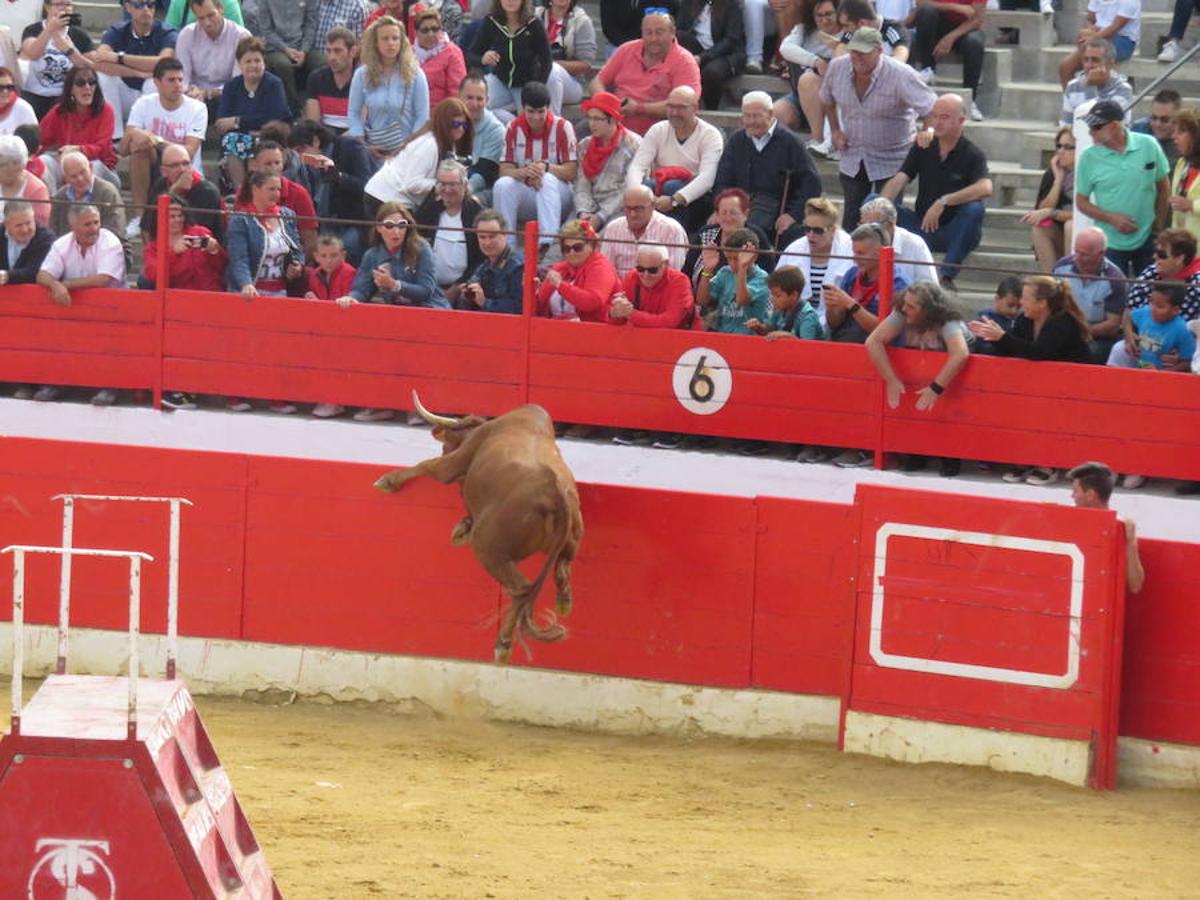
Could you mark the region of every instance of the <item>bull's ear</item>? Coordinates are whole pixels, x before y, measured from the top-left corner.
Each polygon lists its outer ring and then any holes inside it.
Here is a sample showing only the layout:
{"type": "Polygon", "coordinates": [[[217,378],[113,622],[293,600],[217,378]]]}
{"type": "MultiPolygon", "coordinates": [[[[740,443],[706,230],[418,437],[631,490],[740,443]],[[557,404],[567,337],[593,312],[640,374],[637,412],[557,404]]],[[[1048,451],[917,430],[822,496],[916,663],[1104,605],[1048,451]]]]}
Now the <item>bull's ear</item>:
{"type": "Polygon", "coordinates": [[[434,439],[445,444],[447,435],[447,428],[442,425],[437,425],[432,428],[431,434],[434,439]]]}

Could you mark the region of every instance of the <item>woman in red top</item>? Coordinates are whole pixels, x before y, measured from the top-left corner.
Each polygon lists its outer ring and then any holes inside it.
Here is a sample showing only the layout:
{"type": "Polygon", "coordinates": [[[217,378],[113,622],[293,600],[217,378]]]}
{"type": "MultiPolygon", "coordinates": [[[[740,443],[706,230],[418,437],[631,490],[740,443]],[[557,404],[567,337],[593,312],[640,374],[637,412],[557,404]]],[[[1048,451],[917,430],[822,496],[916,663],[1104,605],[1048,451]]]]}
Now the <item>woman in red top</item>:
{"type": "MultiPolygon", "coordinates": [[[[227,254],[207,227],[191,224],[189,220],[190,207],[183,199],[173,194],[168,194],[170,206],[168,212],[168,282],[170,286],[199,290],[221,292],[225,290],[224,275],[227,262],[227,254]]],[[[139,288],[152,289],[156,286],[158,255],[154,234],[157,217],[147,217],[147,238],[143,247],[143,272],[139,279],[139,288]]]]}
{"type": "Polygon", "coordinates": [[[543,278],[537,294],[539,315],[560,319],[572,319],[590,322],[607,322],[610,297],[621,288],[615,268],[609,259],[598,251],[599,238],[589,222],[578,220],[562,226],[560,238],[564,260],[554,265],[543,278]]]}
{"type": "Polygon", "coordinates": [[[121,189],[121,182],[115,173],[118,159],[113,143],[114,113],[112,106],[105,101],[95,70],[87,66],[73,66],[67,73],[61,98],[40,123],[41,145],[38,154],[46,165],[49,179],[56,185],[62,184],[61,159],[64,153],[74,150],[80,152],[90,160],[95,174],[121,189]]]}

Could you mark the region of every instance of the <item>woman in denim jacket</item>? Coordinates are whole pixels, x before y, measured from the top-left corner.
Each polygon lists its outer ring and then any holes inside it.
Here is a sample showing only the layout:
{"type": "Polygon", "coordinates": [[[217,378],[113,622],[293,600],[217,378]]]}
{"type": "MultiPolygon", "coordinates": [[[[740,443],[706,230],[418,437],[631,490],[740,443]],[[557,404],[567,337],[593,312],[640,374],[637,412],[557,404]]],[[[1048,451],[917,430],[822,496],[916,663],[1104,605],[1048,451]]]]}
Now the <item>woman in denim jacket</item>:
{"type": "Polygon", "coordinates": [[[279,176],[263,172],[254,172],[248,177],[243,187],[242,196],[252,206],[254,215],[233,213],[227,231],[225,244],[230,258],[225,275],[227,287],[248,299],[261,295],[286,295],[289,282],[303,277],[303,252],[294,212],[288,208],[279,206],[281,182],[279,176]]]}

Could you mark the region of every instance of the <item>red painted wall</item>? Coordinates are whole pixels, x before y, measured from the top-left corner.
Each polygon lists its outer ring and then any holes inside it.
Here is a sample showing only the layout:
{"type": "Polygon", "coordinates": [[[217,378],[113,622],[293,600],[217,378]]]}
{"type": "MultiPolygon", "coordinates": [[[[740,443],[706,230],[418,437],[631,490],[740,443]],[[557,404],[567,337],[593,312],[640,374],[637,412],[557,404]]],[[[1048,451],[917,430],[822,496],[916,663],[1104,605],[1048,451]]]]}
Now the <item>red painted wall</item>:
{"type": "MultiPolygon", "coordinates": [[[[61,504],[47,498],[60,492],[180,495],[197,504],[183,511],[180,621],[183,634],[479,660],[490,660],[502,597],[467,549],[450,546],[449,533],[462,512],[456,489],[419,481],[393,497],[373,491],[376,466],[3,438],[0,455],[0,544],[61,542],[61,504]]],[[[534,666],[689,683],[845,696],[849,690],[855,615],[855,583],[862,583],[859,512],[855,506],[771,498],[734,498],[599,485],[580,486],[587,532],[573,578],[576,602],[565,643],[532,646],[534,666]]],[[[1189,592],[1200,557],[1200,547],[1144,540],[1148,585],[1129,605],[1121,730],[1126,735],[1200,744],[1200,681],[1194,640],[1200,616],[1189,592]]],[[[164,631],[167,523],[165,508],[80,501],[76,515],[76,546],[147,550],[156,560],[145,567],[143,606],[146,630],[164,631]]],[[[76,562],[73,621],[80,626],[124,629],[127,604],[125,567],[95,560],[76,562]]],[[[55,622],[58,590],[57,560],[29,559],[27,621],[55,622]]],[[[1043,505],[1011,504],[1079,521],[1080,511],[1043,505]]],[[[1053,663],[1034,642],[1022,658],[1035,665],[1053,663]]],[[[1002,697],[996,707],[974,709],[982,721],[1005,705],[1002,697]]],[[[1020,622],[1010,619],[995,626],[1020,635],[1020,622]]],[[[855,687],[870,688],[870,679],[857,670],[855,687]]],[[[926,638],[904,635],[910,649],[926,638]]],[[[515,664],[530,664],[518,648],[515,664]]],[[[1037,533],[1034,519],[1018,523],[1037,533]]],[[[971,690],[960,701],[972,709],[971,690]]]]}

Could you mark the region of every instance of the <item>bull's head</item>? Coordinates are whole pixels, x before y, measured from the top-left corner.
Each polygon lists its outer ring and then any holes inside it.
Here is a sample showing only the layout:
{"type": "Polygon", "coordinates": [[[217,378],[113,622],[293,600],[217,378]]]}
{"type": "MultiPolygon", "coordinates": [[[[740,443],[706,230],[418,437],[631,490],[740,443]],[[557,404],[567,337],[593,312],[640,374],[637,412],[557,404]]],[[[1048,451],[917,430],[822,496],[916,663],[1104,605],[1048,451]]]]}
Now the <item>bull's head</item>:
{"type": "Polygon", "coordinates": [[[446,417],[429,412],[422,404],[416,391],[413,389],[412,396],[415,410],[422,418],[433,426],[432,435],[435,439],[443,443],[443,454],[451,452],[461,444],[474,428],[488,421],[480,416],[471,415],[458,418],[446,417]]]}

